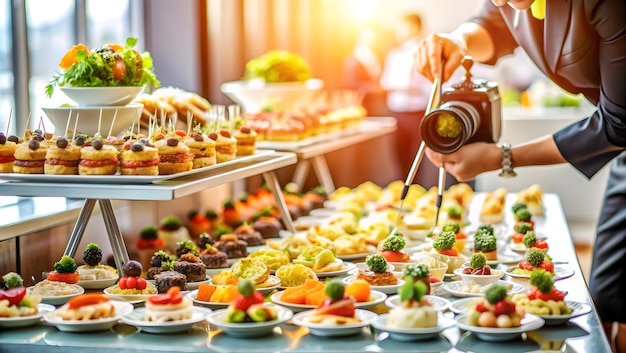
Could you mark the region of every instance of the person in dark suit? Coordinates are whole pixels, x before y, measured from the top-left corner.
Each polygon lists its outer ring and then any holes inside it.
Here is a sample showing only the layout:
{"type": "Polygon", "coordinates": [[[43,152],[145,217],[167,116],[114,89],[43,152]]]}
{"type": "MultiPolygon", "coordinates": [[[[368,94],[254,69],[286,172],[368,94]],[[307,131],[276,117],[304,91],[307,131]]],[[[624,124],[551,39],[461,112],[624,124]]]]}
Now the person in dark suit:
{"type": "Polygon", "coordinates": [[[511,174],[512,167],[569,163],[589,179],[611,162],[609,178],[599,219],[589,286],[595,304],[608,336],[617,352],[626,352],[626,154],[626,23],[626,0],[519,0],[515,1],[492,0],[486,2],[479,16],[461,25],[450,34],[432,34],[422,41],[416,57],[418,71],[432,80],[442,70],[446,80],[459,65],[463,56],[469,53],[476,61],[492,64],[518,47],[522,47],[536,65],[553,81],[572,94],[581,93],[597,107],[594,113],[552,134],[513,147],[484,143],[471,143],[452,154],[441,154],[426,150],[427,157],[437,166],[443,166],[460,181],[470,179],[481,173],[502,168],[505,174],[511,174]]]}

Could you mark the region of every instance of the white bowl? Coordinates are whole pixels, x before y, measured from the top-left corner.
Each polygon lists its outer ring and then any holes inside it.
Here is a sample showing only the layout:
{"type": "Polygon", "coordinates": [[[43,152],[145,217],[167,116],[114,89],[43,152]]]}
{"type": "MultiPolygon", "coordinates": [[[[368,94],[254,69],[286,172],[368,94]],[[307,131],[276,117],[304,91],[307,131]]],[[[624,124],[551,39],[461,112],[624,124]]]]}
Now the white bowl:
{"type": "Polygon", "coordinates": [[[143,92],[144,88],[143,86],[123,86],[121,87],[61,87],[60,90],[69,98],[80,106],[123,106],[132,102],[137,96],[143,92]]]}
{"type": "Polygon", "coordinates": [[[504,274],[502,270],[491,269],[491,274],[487,275],[481,275],[463,274],[463,268],[459,268],[454,270],[454,274],[459,275],[465,284],[476,284],[482,286],[497,282],[504,274]]]}
{"type": "MultiPolygon", "coordinates": [[[[110,130],[112,135],[117,136],[131,129],[134,120],[138,120],[141,116],[143,108],[143,104],[129,104],[131,105],[116,107],[109,106],[95,107],[70,107],[42,108],[46,115],[53,124],[55,134],[60,136],[65,134],[68,119],[71,111],[71,119],[69,125],[69,130],[73,130],[78,115],[78,124],[76,127],[77,133],[87,134],[92,136],[98,131],[99,119],[100,121],[100,135],[106,138],[110,130]],[[100,113],[102,110],[102,117],[100,120],[100,113]],[[115,115],[115,121],[112,120],[115,115]]],[[[70,132],[67,136],[71,136],[70,132]]]]}
{"type": "Polygon", "coordinates": [[[269,102],[274,102],[280,105],[289,105],[300,102],[305,103],[316,96],[319,91],[323,88],[324,82],[319,79],[310,79],[304,82],[265,83],[261,80],[235,81],[226,82],[221,85],[221,91],[234,101],[243,107],[244,110],[249,113],[255,113],[261,111],[262,107],[269,102]]]}
{"type": "Polygon", "coordinates": [[[266,336],[272,334],[275,327],[291,319],[293,315],[293,311],[271,303],[265,303],[264,305],[272,307],[276,311],[278,316],[277,319],[265,322],[254,322],[232,323],[227,321],[228,312],[228,308],[217,310],[209,314],[206,318],[208,322],[220,329],[229,336],[240,338],[248,338],[266,336]]]}

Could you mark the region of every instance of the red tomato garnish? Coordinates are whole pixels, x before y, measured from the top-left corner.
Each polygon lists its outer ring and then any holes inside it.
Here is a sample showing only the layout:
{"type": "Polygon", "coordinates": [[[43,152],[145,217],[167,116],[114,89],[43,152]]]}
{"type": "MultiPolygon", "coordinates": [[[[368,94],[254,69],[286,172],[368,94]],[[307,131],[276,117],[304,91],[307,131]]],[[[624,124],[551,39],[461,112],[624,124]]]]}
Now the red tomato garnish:
{"type": "Polygon", "coordinates": [[[79,274],[78,272],[66,273],[60,273],[56,271],[50,271],[47,276],[47,280],[55,282],[64,282],[68,284],[76,284],[79,280],[79,274]]]}
{"type": "Polygon", "coordinates": [[[317,315],[318,314],[335,315],[349,317],[354,317],[355,313],[355,303],[354,299],[350,298],[345,298],[335,301],[331,301],[330,299],[326,299],[316,310],[317,315]]]}
{"type": "Polygon", "coordinates": [[[521,243],[523,242],[523,238],[525,234],[519,233],[515,233],[512,237],[512,241],[517,244],[521,243]]]}
{"type": "Polygon", "coordinates": [[[9,156],[0,156],[0,163],[4,163],[13,162],[15,159],[13,155],[9,156]]]}
{"type": "Polygon", "coordinates": [[[109,301],[109,298],[103,294],[99,293],[88,293],[90,294],[85,294],[72,298],[68,302],[68,308],[73,309],[78,308],[84,306],[93,305],[109,301]]]}
{"type": "Polygon", "coordinates": [[[23,287],[18,287],[16,288],[12,288],[5,290],[0,290],[0,300],[6,300],[8,301],[10,306],[13,305],[18,305],[26,295],[26,289],[23,287]]]}
{"type": "Polygon", "coordinates": [[[467,239],[467,235],[462,232],[459,232],[455,234],[457,240],[458,239],[467,239]]]}
{"type": "Polygon", "coordinates": [[[386,250],[385,251],[381,251],[380,254],[389,262],[409,262],[410,258],[409,254],[402,251],[398,251],[386,250]]]}
{"type": "Polygon", "coordinates": [[[134,277],[130,276],[132,277],[127,277],[126,283],[126,287],[129,289],[135,289],[137,284],[137,277],[134,277]]]}
{"type": "Polygon", "coordinates": [[[556,301],[563,301],[566,294],[560,291],[555,288],[550,292],[548,293],[543,293],[539,291],[536,287],[533,287],[528,295],[529,300],[538,299],[545,301],[551,300],[556,301]]]}
{"type": "Polygon", "coordinates": [[[440,254],[450,256],[458,256],[458,252],[455,248],[447,250],[441,250],[437,252],[440,254]]]}
{"type": "Polygon", "coordinates": [[[118,285],[120,289],[127,289],[127,281],[128,277],[121,277],[118,282],[118,285]]]}
{"type": "Polygon", "coordinates": [[[119,81],[123,79],[126,75],[126,66],[122,58],[120,57],[119,57],[115,59],[115,64],[113,68],[113,76],[114,80],[119,81]]]}
{"type": "Polygon", "coordinates": [[[157,305],[165,305],[169,303],[170,303],[170,299],[169,295],[165,294],[160,294],[156,295],[148,297],[148,301],[152,304],[157,305]]]}
{"type": "Polygon", "coordinates": [[[548,250],[549,248],[548,244],[547,243],[544,239],[537,239],[537,240],[534,246],[532,247],[537,248],[544,250],[548,250]]]}
{"type": "Polygon", "coordinates": [[[137,277],[136,289],[141,290],[142,290],[146,289],[147,285],[147,281],[143,278],[139,277],[138,279],[137,277]]]}
{"type": "Polygon", "coordinates": [[[184,137],[186,136],[186,131],[182,130],[175,130],[175,133],[177,136],[184,137]]]}

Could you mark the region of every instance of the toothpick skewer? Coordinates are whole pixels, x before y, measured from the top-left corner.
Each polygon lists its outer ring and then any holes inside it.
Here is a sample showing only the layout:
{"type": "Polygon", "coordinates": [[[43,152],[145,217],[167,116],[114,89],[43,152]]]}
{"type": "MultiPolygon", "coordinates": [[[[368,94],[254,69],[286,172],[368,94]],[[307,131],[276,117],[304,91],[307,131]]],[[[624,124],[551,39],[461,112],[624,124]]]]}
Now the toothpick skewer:
{"type": "Polygon", "coordinates": [[[30,111],[25,125],[25,129],[23,137],[24,137],[24,140],[26,140],[26,131],[28,130],[31,116],[31,112],[30,111]]]}
{"type": "Polygon", "coordinates": [[[65,137],[67,137],[68,129],[69,131],[69,126],[72,116],[72,109],[70,109],[66,125],[65,133],[62,135],[65,137]]]}
{"type": "Polygon", "coordinates": [[[102,116],[103,110],[101,107],[100,109],[98,123],[98,127],[95,138],[96,137],[100,137],[101,125],[102,116]]]}
{"type": "Polygon", "coordinates": [[[79,118],[79,114],[78,112],[76,118],[73,132],[72,137],[72,141],[76,140],[75,139],[78,123],[79,118]]]}
{"type": "Polygon", "coordinates": [[[114,114],[110,127],[109,134],[108,132],[107,138],[111,136],[113,127],[115,123],[116,117],[118,113],[118,109],[116,107],[114,114]]]}
{"type": "Polygon", "coordinates": [[[6,132],[7,136],[9,134],[9,130],[12,116],[12,109],[11,107],[9,114],[7,125],[6,132]]]}
{"type": "Polygon", "coordinates": [[[190,134],[192,125],[193,117],[193,112],[189,111],[187,113],[187,128],[188,126],[187,135],[189,135],[190,134]]]}

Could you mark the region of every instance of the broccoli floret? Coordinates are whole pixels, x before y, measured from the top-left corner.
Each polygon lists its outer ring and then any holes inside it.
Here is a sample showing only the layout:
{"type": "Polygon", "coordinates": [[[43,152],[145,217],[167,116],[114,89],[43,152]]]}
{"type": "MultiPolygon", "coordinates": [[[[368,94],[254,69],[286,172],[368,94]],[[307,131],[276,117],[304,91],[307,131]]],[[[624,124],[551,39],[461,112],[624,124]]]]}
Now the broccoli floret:
{"type": "Polygon", "coordinates": [[[535,234],[534,231],[530,230],[526,232],[523,238],[523,243],[527,248],[531,248],[532,247],[537,243],[537,239],[535,234]]]}
{"type": "Polygon", "coordinates": [[[400,296],[400,301],[420,301],[423,296],[427,293],[427,288],[425,284],[421,281],[407,281],[398,289],[398,293],[400,296]]]}
{"type": "Polygon", "coordinates": [[[515,217],[518,221],[522,221],[527,222],[531,220],[532,215],[528,209],[526,208],[522,208],[515,212],[515,217]]]}
{"type": "Polygon", "coordinates": [[[435,239],[433,243],[433,246],[437,251],[448,250],[452,249],[454,244],[456,240],[456,236],[454,232],[450,231],[442,231],[435,239]]]}
{"type": "Polygon", "coordinates": [[[60,261],[55,263],[53,267],[54,267],[54,270],[60,273],[71,273],[76,271],[77,267],[77,266],[73,258],[69,257],[71,256],[64,255],[60,260],[60,261]]]}
{"type": "Polygon", "coordinates": [[[382,255],[378,254],[371,254],[366,257],[365,262],[369,269],[374,272],[378,273],[382,273],[386,272],[387,268],[387,261],[382,255]]]}
{"type": "Polygon", "coordinates": [[[477,227],[476,233],[482,233],[495,234],[495,232],[494,227],[490,224],[482,224],[477,227]]]}
{"type": "Polygon", "coordinates": [[[470,267],[473,269],[482,268],[487,265],[487,261],[486,256],[482,253],[477,253],[473,254],[470,260],[470,267]]]}
{"type": "Polygon", "coordinates": [[[455,222],[450,222],[446,224],[445,224],[442,229],[444,231],[451,231],[455,233],[459,233],[461,228],[459,223],[455,222]]]}
{"type": "Polygon", "coordinates": [[[10,272],[1,277],[3,278],[2,279],[6,288],[14,288],[23,287],[23,281],[22,277],[18,274],[14,272],[10,272]]]}
{"type": "Polygon", "coordinates": [[[527,231],[529,231],[533,230],[533,226],[531,223],[522,221],[517,223],[514,229],[515,232],[522,234],[526,234],[527,231]]]}
{"type": "Polygon", "coordinates": [[[488,288],[485,294],[485,296],[487,300],[490,304],[494,304],[506,298],[507,294],[507,290],[505,286],[497,284],[495,284],[488,288]]]}
{"type": "Polygon", "coordinates": [[[345,290],[345,287],[343,283],[339,280],[330,280],[330,281],[326,283],[325,292],[327,296],[332,300],[330,301],[335,301],[343,298],[345,290]]]}
{"type": "Polygon", "coordinates": [[[404,267],[403,272],[403,277],[422,278],[428,278],[430,273],[428,267],[424,264],[408,264],[404,267]]]}
{"type": "Polygon", "coordinates": [[[522,202],[514,202],[516,203],[512,204],[511,209],[514,215],[518,210],[522,209],[526,209],[527,207],[526,203],[522,202]]]}
{"type": "Polygon", "coordinates": [[[153,240],[158,238],[158,230],[156,226],[152,225],[148,226],[146,226],[141,229],[139,235],[141,239],[149,240],[153,240]]]}
{"type": "Polygon", "coordinates": [[[554,287],[554,283],[553,278],[551,274],[543,270],[532,270],[530,277],[530,284],[536,287],[540,292],[545,293],[550,293],[554,287]]]}
{"type": "Polygon", "coordinates": [[[402,236],[398,233],[392,233],[392,235],[388,236],[383,242],[381,249],[384,251],[400,251],[405,247],[406,243],[406,242],[403,236],[402,236]]]}
{"type": "Polygon", "coordinates": [[[495,251],[497,247],[497,241],[495,235],[483,232],[477,232],[474,237],[474,249],[478,251],[487,252],[495,251]]]}
{"type": "Polygon", "coordinates": [[[464,209],[459,205],[453,205],[447,209],[447,212],[448,216],[453,217],[460,217],[463,215],[464,209]]]}
{"type": "Polygon", "coordinates": [[[545,258],[545,254],[543,250],[535,248],[531,248],[527,253],[526,255],[526,259],[533,267],[537,267],[543,262],[545,258]]]}
{"type": "Polygon", "coordinates": [[[178,217],[174,216],[169,216],[164,218],[161,222],[161,228],[165,230],[171,231],[175,231],[182,227],[182,223],[180,219],[178,217]]]}

